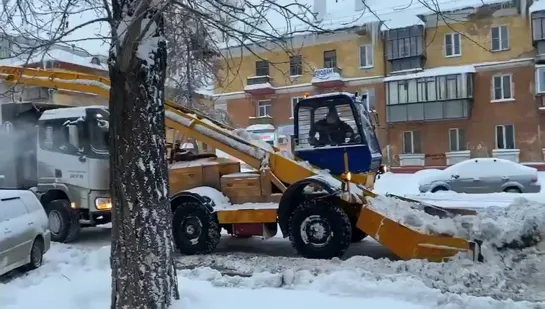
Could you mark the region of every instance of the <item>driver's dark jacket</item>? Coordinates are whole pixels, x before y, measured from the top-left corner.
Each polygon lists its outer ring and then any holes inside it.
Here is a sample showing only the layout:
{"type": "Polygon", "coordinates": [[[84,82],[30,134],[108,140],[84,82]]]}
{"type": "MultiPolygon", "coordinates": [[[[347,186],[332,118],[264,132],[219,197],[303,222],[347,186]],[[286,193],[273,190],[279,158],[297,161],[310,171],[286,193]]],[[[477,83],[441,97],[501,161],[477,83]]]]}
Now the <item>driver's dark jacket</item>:
{"type": "Polygon", "coordinates": [[[353,129],[349,125],[344,122],[340,120],[333,124],[329,124],[326,119],[322,119],[315,123],[311,129],[309,133],[309,138],[313,139],[318,131],[319,135],[318,144],[323,145],[339,145],[345,143],[345,139],[349,133],[353,135],[353,129]]]}

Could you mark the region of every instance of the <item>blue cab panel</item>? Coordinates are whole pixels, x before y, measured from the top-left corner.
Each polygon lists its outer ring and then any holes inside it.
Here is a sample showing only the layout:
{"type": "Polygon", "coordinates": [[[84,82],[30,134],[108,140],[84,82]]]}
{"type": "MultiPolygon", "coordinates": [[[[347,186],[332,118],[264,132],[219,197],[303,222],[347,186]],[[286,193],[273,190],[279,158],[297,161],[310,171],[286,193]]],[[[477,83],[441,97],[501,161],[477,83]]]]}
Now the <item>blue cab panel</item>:
{"type": "Polygon", "coordinates": [[[295,155],[301,159],[321,168],[330,170],[331,173],[339,175],[345,172],[344,159],[344,153],[348,153],[348,167],[350,172],[355,173],[362,173],[377,170],[381,164],[382,160],[382,156],[380,152],[372,153],[367,145],[348,145],[346,146],[339,146],[331,147],[331,146],[302,149],[295,152],[295,155]]]}

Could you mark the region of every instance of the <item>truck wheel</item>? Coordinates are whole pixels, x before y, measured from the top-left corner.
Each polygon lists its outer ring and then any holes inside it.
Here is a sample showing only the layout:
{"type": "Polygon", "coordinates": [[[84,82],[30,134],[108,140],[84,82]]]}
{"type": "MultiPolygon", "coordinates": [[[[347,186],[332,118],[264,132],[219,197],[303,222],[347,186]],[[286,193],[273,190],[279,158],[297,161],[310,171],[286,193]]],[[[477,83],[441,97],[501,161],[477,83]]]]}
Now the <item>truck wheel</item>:
{"type": "Polygon", "coordinates": [[[81,229],[76,211],[70,208],[70,201],[66,200],[55,200],[46,205],[45,209],[49,220],[49,228],[51,232],[51,240],[57,242],[68,243],[76,239],[81,229]]]}
{"type": "Polygon", "coordinates": [[[206,254],[214,251],[220,240],[220,233],[221,229],[215,214],[211,212],[198,202],[194,201],[187,201],[178,206],[174,213],[173,220],[173,233],[175,243],[181,253],[190,255],[197,254],[206,254]]]}
{"type": "Polygon", "coordinates": [[[330,201],[323,199],[314,199],[305,201],[294,210],[289,222],[290,240],[293,246],[300,255],[307,258],[322,259],[329,259],[342,256],[346,251],[351,243],[352,233],[352,227],[348,216],[341,208],[330,201]]]}
{"type": "Polygon", "coordinates": [[[354,242],[359,242],[366,238],[368,235],[362,231],[358,228],[354,226],[353,225],[351,241],[354,242]]]}

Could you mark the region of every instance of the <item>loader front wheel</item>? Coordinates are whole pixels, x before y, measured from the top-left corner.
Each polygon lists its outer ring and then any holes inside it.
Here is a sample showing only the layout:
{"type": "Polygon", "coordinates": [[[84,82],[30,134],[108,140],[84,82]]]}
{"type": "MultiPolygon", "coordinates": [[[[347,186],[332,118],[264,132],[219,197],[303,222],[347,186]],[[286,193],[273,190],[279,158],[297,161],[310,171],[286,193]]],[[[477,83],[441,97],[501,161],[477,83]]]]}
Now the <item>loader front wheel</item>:
{"type": "Polygon", "coordinates": [[[182,254],[192,255],[195,254],[206,254],[214,251],[220,240],[220,233],[221,229],[218,222],[216,215],[210,211],[203,205],[196,201],[185,201],[176,208],[173,217],[173,235],[175,244],[182,254]]]}
{"type": "Polygon", "coordinates": [[[292,245],[300,255],[306,258],[319,259],[329,259],[342,256],[346,251],[351,243],[352,235],[352,229],[350,221],[346,213],[331,201],[326,199],[313,199],[305,201],[294,210],[289,222],[290,238],[292,245]]]}

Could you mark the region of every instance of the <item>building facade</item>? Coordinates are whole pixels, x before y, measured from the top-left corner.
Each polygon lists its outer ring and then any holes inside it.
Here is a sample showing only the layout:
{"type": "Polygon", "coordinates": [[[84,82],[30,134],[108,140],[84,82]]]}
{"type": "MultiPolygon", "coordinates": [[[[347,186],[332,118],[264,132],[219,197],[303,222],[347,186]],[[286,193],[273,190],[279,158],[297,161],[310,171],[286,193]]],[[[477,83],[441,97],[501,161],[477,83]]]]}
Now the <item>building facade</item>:
{"type": "MultiPolygon", "coordinates": [[[[368,94],[368,104],[378,113],[378,135],[387,163],[393,166],[445,166],[467,158],[495,156],[519,162],[543,162],[545,150],[545,56],[545,13],[545,1],[477,1],[471,6],[457,7],[449,1],[440,0],[439,5],[445,1],[445,8],[438,14],[424,7],[409,9],[402,15],[385,13],[379,21],[336,30],[332,33],[307,35],[293,38],[293,46],[302,46],[297,52],[273,51],[256,48],[251,52],[236,52],[231,47],[229,59],[222,64],[224,78],[216,84],[215,98],[217,108],[226,109],[238,127],[247,127],[252,117],[270,117],[273,124],[277,126],[292,124],[293,104],[306,93],[316,94],[342,90],[368,94]]],[[[327,4],[333,6],[350,2],[345,0],[327,4]]]]}

